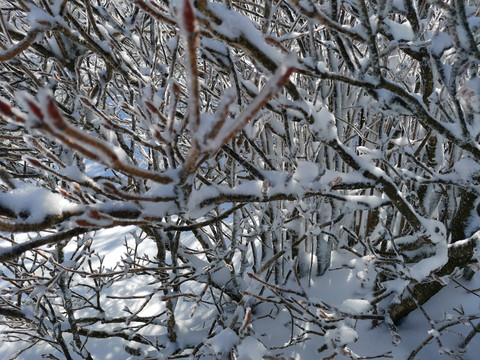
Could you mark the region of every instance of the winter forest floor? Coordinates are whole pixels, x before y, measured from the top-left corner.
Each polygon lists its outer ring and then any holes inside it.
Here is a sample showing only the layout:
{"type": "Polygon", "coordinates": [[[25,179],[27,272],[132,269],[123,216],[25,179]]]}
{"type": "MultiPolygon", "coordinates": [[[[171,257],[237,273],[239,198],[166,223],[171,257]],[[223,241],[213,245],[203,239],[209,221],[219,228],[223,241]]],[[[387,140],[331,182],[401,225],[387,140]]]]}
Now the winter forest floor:
{"type": "MultiPolygon", "coordinates": [[[[439,293],[423,306],[424,313],[418,308],[398,325],[398,332],[402,340],[394,346],[391,332],[384,323],[374,328],[370,320],[359,320],[352,326],[358,334],[358,340],[349,346],[355,353],[366,358],[377,358],[409,359],[413,351],[421,349],[412,359],[451,359],[442,352],[451,349],[464,352],[460,359],[478,359],[478,351],[480,347],[480,335],[474,336],[468,344],[462,347],[462,343],[467,335],[472,332],[472,324],[467,321],[438,332],[450,319],[457,318],[462,311],[465,315],[478,314],[480,310],[480,277],[477,273],[470,282],[460,279],[452,281],[439,293]],[[441,333],[437,341],[433,339],[423,346],[424,342],[437,333],[441,333]]],[[[363,290],[358,275],[361,270],[356,265],[356,261],[350,254],[338,250],[333,253],[331,268],[324,276],[307,280],[302,284],[311,299],[321,300],[342,310],[361,312],[364,296],[368,294],[368,290],[363,290]]],[[[260,318],[252,325],[252,333],[261,343],[271,347],[280,347],[286,343],[290,337],[289,317],[283,312],[279,312],[276,316],[260,318]]],[[[126,227],[100,231],[96,234],[94,242],[99,254],[105,255],[105,267],[115,267],[125,257],[123,244],[126,238],[132,241],[130,233],[136,228],[126,227]]],[[[88,342],[89,350],[95,359],[121,359],[126,355],[123,349],[125,342],[116,338],[88,342]]],[[[278,349],[274,354],[286,359],[322,359],[324,355],[318,353],[319,343],[314,339],[302,341],[285,349],[278,349]]],[[[126,282],[116,283],[109,289],[110,294],[117,296],[141,295],[148,291],[148,287],[143,280],[134,276],[126,282]]],[[[192,324],[188,315],[191,310],[186,302],[185,317],[177,322],[180,343],[190,340],[195,333],[196,324],[192,324]]],[[[22,360],[38,359],[44,354],[53,354],[61,359],[63,356],[44,343],[22,353],[17,359],[22,360]]],[[[266,354],[265,349],[259,342],[245,342],[244,359],[261,359],[266,354]]],[[[1,342],[0,347],[0,359],[8,359],[22,347],[22,343],[1,342]]],[[[135,308],[135,301],[112,302],[108,312],[121,313],[126,307],[135,308]]],[[[231,340],[227,337],[217,338],[210,346],[218,351],[231,340]]],[[[147,316],[160,310],[153,304],[142,311],[141,315],[147,316]]],[[[141,244],[140,252],[147,253],[152,251],[152,244],[146,241],[141,244]]],[[[353,335],[346,333],[336,333],[340,338],[353,335]]],[[[207,313],[201,316],[196,312],[196,318],[209,317],[207,313]]],[[[211,311],[211,308],[200,308],[196,311],[211,311]]],[[[192,292],[201,290],[192,288],[192,292]]],[[[337,359],[345,358],[339,355],[337,359]]],[[[147,327],[143,332],[148,333],[147,327]]]]}

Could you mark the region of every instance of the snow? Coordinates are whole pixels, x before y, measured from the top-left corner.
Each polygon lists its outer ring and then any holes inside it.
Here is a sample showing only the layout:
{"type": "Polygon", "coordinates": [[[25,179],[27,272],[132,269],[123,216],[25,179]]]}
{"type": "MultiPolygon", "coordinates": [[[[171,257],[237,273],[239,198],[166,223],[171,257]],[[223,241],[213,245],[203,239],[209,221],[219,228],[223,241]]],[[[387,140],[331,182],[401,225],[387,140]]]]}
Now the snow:
{"type": "Polygon", "coordinates": [[[405,12],[406,12],[406,10],[404,2],[406,0],[393,0],[392,2],[392,6],[400,11],[405,12]]]}
{"type": "Polygon", "coordinates": [[[459,183],[463,183],[468,184],[469,182],[473,182],[473,180],[480,169],[479,165],[476,161],[469,157],[465,156],[458,160],[452,167],[448,173],[435,175],[435,178],[442,179],[448,181],[459,183]]]}
{"type": "Polygon", "coordinates": [[[230,349],[234,346],[238,339],[238,336],[232,329],[228,328],[223,330],[208,341],[207,344],[212,350],[212,355],[217,356],[225,356],[229,353],[230,349]]]}
{"type": "Polygon", "coordinates": [[[230,39],[240,40],[241,36],[246,39],[276,63],[279,64],[283,61],[284,57],[276,48],[266,43],[263,35],[248,18],[235,11],[228,9],[222,4],[209,2],[208,6],[216,15],[221,21],[220,25],[212,24],[215,31],[230,39]]]}
{"type": "Polygon", "coordinates": [[[39,26],[40,23],[49,23],[54,24],[55,20],[54,16],[49,15],[44,9],[37,7],[32,4],[31,6],[31,10],[29,12],[27,16],[27,20],[30,24],[34,25],[39,26]]]}
{"type": "Polygon", "coordinates": [[[446,245],[437,247],[437,253],[433,256],[423,259],[409,267],[409,276],[419,282],[424,280],[434,271],[440,268],[445,265],[448,260],[448,249],[446,245]]]}
{"type": "MultiPolygon", "coordinates": [[[[137,3],[152,7],[151,16],[140,13],[127,32],[99,3],[94,12],[103,20],[96,26],[109,41],[96,44],[120,64],[111,67],[114,76],[105,89],[135,110],[118,113],[118,125],[137,117],[139,137],[159,129],[167,142],[176,142],[173,156],[162,141],[146,140],[152,149],[132,140],[128,131],[117,136],[102,119],[90,119],[95,129],[77,143],[77,125],[45,114],[44,108],[52,105],[48,90],[40,90],[38,100],[17,91],[16,101],[31,113],[25,128],[35,134],[49,126],[51,141],[66,129],[63,145],[85,143],[85,149],[94,153],[86,162],[86,172],[71,162],[65,167],[54,162],[44,162],[55,171],[75,182],[64,187],[64,180],[46,172],[24,184],[14,161],[7,170],[14,175],[15,189],[4,180],[0,202],[18,215],[18,222],[41,222],[47,217],[86,210],[134,212],[141,226],[110,228],[65,240],[65,257],[60,266],[53,260],[60,247],[46,246],[19,258],[19,266],[25,266],[13,282],[0,281],[0,304],[13,293],[29,303],[20,308],[31,320],[45,313],[38,311],[42,298],[56,299],[50,303],[58,315],[57,324],[52,319],[43,320],[48,329],[70,330],[56,281],[70,275],[79,304],[84,296],[91,304],[75,310],[78,319],[96,315],[98,323],[83,326],[127,335],[128,338],[88,339],[84,351],[90,351],[94,359],[126,359],[125,346],[139,352],[130,359],[166,359],[167,357],[221,359],[316,359],[332,355],[340,360],[367,357],[406,359],[427,339],[417,358],[447,359],[449,351],[464,350],[461,359],[477,359],[480,336],[477,334],[463,350],[461,344],[474,325],[479,325],[478,288],[480,274],[470,281],[458,277],[462,270],[436,278],[435,271],[447,262],[449,249],[470,243],[463,240],[449,246],[447,229],[439,219],[443,210],[448,220],[462,207],[456,192],[465,189],[477,192],[480,167],[475,157],[467,155],[466,143],[479,149],[480,79],[471,77],[472,64],[462,64],[461,50],[447,31],[457,32],[462,46],[468,46],[468,29],[445,21],[451,15],[432,2],[421,20],[422,34],[415,34],[407,18],[405,0],[387,0],[384,15],[368,9],[369,19],[357,16],[358,0],[343,1],[338,31],[353,64],[353,71],[344,60],[325,14],[331,14],[331,4],[302,0],[292,5],[317,13],[318,18],[294,22],[283,16],[286,8],[278,1],[272,10],[271,23],[256,20],[254,13],[263,10],[257,1],[240,10],[236,2],[209,1],[204,14],[193,0],[169,1],[171,15],[175,12],[180,32],[189,37],[198,31],[201,93],[199,127],[193,134],[175,114],[177,104],[185,105],[184,89],[187,82],[180,56],[185,56],[185,41],[178,42],[178,29],[163,22],[145,22],[164,11],[158,2],[137,3]],[[388,317],[388,306],[404,299],[418,281],[437,281],[446,287],[395,327],[388,317]],[[439,69],[432,69],[434,91],[427,106],[418,82],[423,75],[415,57],[404,57],[405,46],[415,52],[421,46],[440,60],[439,69]],[[421,230],[414,233],[387,197],[379,182],[365,177],[387,181],[417,217],[421,230]],[[192,182],[180,190],[178,184],[182,160],[196,151],[212,157],[201,166],[192,182]],[[378,34],[376,44],[383,64],[371,64],[364,25],[370,21],[371,32],[387,31],[395,41],[387,41],[378,34]],[[155,159],[166,164],[178,161],[177,170],[167,171],[171,184],[159,184],[151,180],[156,172],[146,173],[155,159]],[[171,115],[165,126],[159,115],[152,120],[142,117],[147,100],[127,104],[128,93],[148,100],[158,110],[171,115]],[[227,141],[258,171],[239,169],[242,165],[217,152],[227,141]],[[397,100],[413,101],[437,121],[433,124],[418,123],[414,107],[402,106],[397,100]],[[434,150],[437,164],[430,166],[420,145],[428,149],[430,136],[439,142],[434,150]],[[78,205],[48,187],[79,190],[72,197],[89,205],[78,205]],[[171,342],[166,324],[171,314],[168,303],[174,306],[176,341],[171,342]],[[463,110],[468,117],[468,140],[456,120],[457,111],[463,110]],[[123,135],[139,158],[130,158],[118,144],[123,135]],[[112,170],[115,164],[144,172],[138,177],[112,170]],[[244,129],[265,155],[236,135],[244,129]],[[237,203],[252,201],[227,217],[216,218],[237,203]],[[339,146],[355,165],[341,160],[329,145],[339,146]],[[300,99],[294,101],[291,88],[283,89],[288,80],[299,89],[300,99]],[[375,65],[380,65],[383,83],[367,72],[375,65]],[[20,292],[17,285],[33,277],[35,286],[20,292]],[[176,82],[179,89],[179,103],[170,100],[175,94],[167,91],[176,82]],[[169,64],[169,54],[178,45],[178,64],[169,64]],[[457,90],[462,109],[455,109],[451,93],[457,90]],[[140,75],[138,84],[129,89],[129,74],[140,75]],[[159,345],[140,344],[132,340],[137,335],[159,345]],[[136,45],[112,52],[112,43],[136,45]],[[279,266],[259,271],[272,258],[279,266]],[[423,204],[416,203],[424,187],[428,188],[423,204]],[[39,271],[31,257],[45,258],[39,271]],[[108,194],[96,190],[93,177],[100,177],[97,184],[108,194]],[[415,155],[422,166],[404,159],[415,155]],[[401,250],[425,242],[419,250],[401,250]],[[233,54],[233,71],[225,76],[233,54]],[[315,55],[305,44],[318,45],[315,55]],[[165,271],[158,265],[181,267],[165,271]],[[118,200],[122,194],[138,200],[118,200]],[[141,232],[158,231],[156,238],[141,232]],[[230,116],[218,117],[219,108],[230,116]],[[312,35],[303,26],[312,24],[312,35]],[[360,36],[352,42],[348,33],[360,36]],[[286,135],[293,144],[286,148],[286,135]],[[195,226],[205,220],[209,226],[195,226]],[[119,316],[128,321],[113,322],[119,316]],[[417,254],[422,260],[410,262],[417,254]]],[[[93,88],[82,89],[82,78],[92,65],[92,74],[107,74],[93,48],[79,58],[79,72],[61,71],[62,64],[46,59],[37,82],[50,81],[70,97],[78,92],[93,93],[93,88]]],[[[40,22],[70,24],[59,14],[64,1],[53,0],[53,17],[33,6],[21,31],[40,22]]],[[[48,357],[63,359],[62,354],[45,341],[17,357],[22,360],[48,357]]],[[[0,253],[18,244],[53,233],[3,234],[0,253]]],[[[479,17],[475,6],[467,6],[467,19],[474,37],[478,37],[479,17]]],[[[62,54],[56,40],[46,31],[36,39],[56,54],[62,54]]],[[[0,342],[0,356],[10,357],[20,346],[18,343],[0,342]]],[[[29,60],[22,64],[33,69],[42,53],[21,52],[29,60]]],[[[13,263],[1,265],[2,278],[12,275],[13,263]]],[[[478,217],[472,216],[465,232],[479,229],[478,217]]],[[[81,120],[81,101],[74,102],[74,120],[81,120]]],[[[113,220],[100,218],[97,226],[113,226],[113,220]]],[[[117,104],[104,110],[107,117],[115,116],[117,104]]],[[[73,225],[67,222],[52,231],[62,231],[73,225]]],[[[73,344],[72,335],[64,333],[66,344],[73,344]]],[[[480,245],[474,250],[474,260],[480,258],[480,245]]],[[[13,120],[22,125],[23,113],[13,120]]],[[[16,86],[28,86],[23,77],[16,86]]],[[[185,116],[186,107],[178,109],[185,116]]]]}
{"type": "MultiPolygon", "coordinates": [[[[372,328],[370,322],[360,320],[356,323],[343,322],[340,326],[327,331],[321,342],[308,340],[295,346],[291,346],[280,351],[268,351],[267,347],[284,345],[288,340],[290,329],[288,312],[277,313],[272,317],[261,317],[263,307],[267,314],[272,310],[265,304],[256,306],[254,311],[257,318],[248,326],[254,332],[242,338],[229,328],[220,330],[205,343],[208,348],[208,355],[202,358],[209,359],[224,356],[235,345],[239,360],[255,360],[264,356],[282,353],[282,356],[301,359],[318,357],[317,350],[324,340],[330,346],[347,346],[358,354],[375,355],[390,351],[393,359],[404,359],[431,334],[439,337],[445,347],[456,348],[460,339],[459,334],[468,332],[470,328],[460,325],[452,328],[452,332],[440,332],[438,328],[442,321],[454,321],[457,317],[455,310],[461,306],[466,314],[478,313],[478,303],[475,296],[452,282],[424,307],[434,322],[439,321],[434,330],[421,311],[416,310],[399,325],[397,330],[402,342],[393,347],[391,335],[385,324],[372,328]]],[[[311,302],[321,301],[337,306],[339,311],[357,315],[371,314],[372,309],[369,301],[363,297],[368,292],[354,274],[362,267],[362,261],[343,251],[334,251],[332,259],[332,268],[323,277],[315,277],[310,285],[303,284],[311,302]],[[347,263],[349,267],[341,267],[347,263]]],[[[177,324],[180,345],[195,344],[205,336],[209,323],[202,323],[217,316],[209,307],[201,306],[196,308],[195,317],[191,318],[192,304],[182,301],[179,305],[177,324]]],[[[106,255],[104,265],[107,268],[120,264],[124,251],[121,245],[124,238],[128,239],[135,227],[101,230],[95,235],[94,245],[100,254],[106,255]]],[[[88,343],[88,349],[96,358],[109,359],[124,358],[124,340],[112,338],[107,340],[97,339],[88,343]]],[[[122,295],[147,295],[152,287],[140,279],[131,277],[109,287],[109,294],[122,295]]],[[[104,297],[106,314],[122,313],[125,307],[133,311],[138,310],[138,300],[126,300],[113,301],[104,297]]],[[[447,354],[439,355],[437,345],[433,342],[424,347],[418,355],[422,358],[448,359],[447,354]]],[[[480,339],[477,335],[467,347],[463,359],[470,360],[476,359],[480,339]]],[[[20,360],[27,360],[38,357],[46,350],[49,345],[45,344],[29,350],[19,357],[20,360]]],[[[162,303],[154,300],[140,315],[157,314],[162,308],[162,303]]],[[[5,357],[19,349],[14,343],[1,342],[0,351],[5,357]]],[[[389,290],[397,289],[401,294],[408,282],[399,280],[395,286],[393,281],[389,283],[389,290]]],[[[476,275],[471,282],[463,282],[465,286],[474,289],[480,287],[480,277],[476,275]]],[[[143,253],[152,253],[153,245],[149,240],[141,243],[143,253]]],[[[160,333],[154,333],[168,346],[168,340],[160,333]]],[[[198,293],[202,289],[193,287],[190,291],[198,293]]],[[[185,244],[193,240],[185,237],[185,244]]],[[[144,334],[156,329],[145,329],[144,334]]],[[[147,347],[142,350],[145,354],[149,351],[147,347]]],[[[158,358],[163,358],[161,354],[155,353],[158,358]]]]}
{"type": "Polygon", "coordinates": [[[315,134],[321,139],[327,142],[337,139],[337,131],[335,123],[335,118],[333,114],[329,111],[328,111],[326,107],[322,107],[319,112],[313,114],[314,116],[314,123],[310,125],[311,131],[315,134]]]}
{"type": "MultiPolygon", "coordinates": [[[[113,174],[112,173],[111,169],[107,168],[103,165],[93,161],[86,159],[85,164],[86,169],[85,173],[92,178],[99,176],[110,176],[113,174]]],[[[66,170],[68,171],[66,175],[75,175],[75,173],[70,170],[70,171],[66,170]]]]}
{"type": "Polygon", "coordinates": [[[238,353],[238,360],[254,360],[262,358],[267,352],[267,350],[263,344],[259,340],[252,336],[248,336],[240,341],[237,347],[238,353]]]}
{"type": "Polygon", "coordinates": [[[315,163],[307,161],[301,160],[297,162],[297,167],[293,176],[294,180],[299,182],[310,183],[314,181],[317,177],[319,172],[318,165],[315,163]]]}
{"type": "Polygon", "coordinates": [[[325,339],[327,343],[332,342],[336,344],[334,345],[340,346],[348,344],[354,342],[358,340],[358,335],[356,331],[352,328],[343,324],[338,328],[333,329],[335,330],[328,330],[325,335],[325,339]]]}
{"type": "Polygon", "coordinates": [[[368,300],[358,299],[346,299],[340,304],[339,309],[341,311],[346,312],[352,314],[360,314],[365,313],[371,310],[371,305],[369,301],[368,300]]]}
{"type": "Polygon", "coordinates": [[[466,28],[462,25],[457,25],[456,28],[456,34],[458,38],[459,43],[463,46],[465,46],[465,49],[469,49],[470,45],[470,40],[469,33],[466,31],[469,31],[469,29],[464,29],[466,28]]]}
{"type": "Polygon", "coordinates": [[[411,27],[411,24],[407,21],[406,21],[402,23],[401,24],[393,21],[387,18],[385,20],[384,18],[384,23],[388,25],[390,29],[390,33],[396,41],[412,41],[414,38],[414,33],[411,27]]]}
{"type": "Polygon", "coordinates": [[[435,56],[440,56],[444,51],[453,46],[452,38],[447,33],[441,32],[437,32],[439,33],[436,33],[432,40],[432,44],[430,48],[433,54],[437,55],[435,56]]]}
{"type": "Polygon", "coordinates": [[[214,268],[211,272],[211,277],[214,283],[217,284],[222,287],[227,285],[231,279],[230,271],[226,264],[222,262],[221,261],[215,270],[214,268]]]}
{"type": "MultiPolygon", "coordinates": [[[[376,34],[378,30],[378,24],[379,20],[377,15],[376,14],[372,14],[369,19],[369,23],[372,34],[376,34]]],[[[369,32],[368,30],[367,33],[369,32]]]]}
{"type": "Polygon", "coordinates": [[[16,214],[22,218],[21,222],[32,223],[42,222],[47,216],[58,215],[68,212],[78,212],[81,208],[79,205],[72,203],[59,194],[43,188],[39,188],[32,185],[18,183],[19,187],[7,193],[4,192],[0,193],[0,203],[13,210],[16,214]]]}
{"type": "Polygon", "coordinates": [[[62,175],[63,175],[72,180],[79,183],[83,182],[87,182],[91,181],[91,179],[75,165],[71,165],[64,168],[62,168],[57,172],[62,175]]]}
{"type": "Polygon", "coordinates": [[[467,112],[472,112],[478,114],[480,113],[480,77],[475,77],[465,82],[463,86],[459,89],[459,93],[460,101],[462,105],[467,112]]]}

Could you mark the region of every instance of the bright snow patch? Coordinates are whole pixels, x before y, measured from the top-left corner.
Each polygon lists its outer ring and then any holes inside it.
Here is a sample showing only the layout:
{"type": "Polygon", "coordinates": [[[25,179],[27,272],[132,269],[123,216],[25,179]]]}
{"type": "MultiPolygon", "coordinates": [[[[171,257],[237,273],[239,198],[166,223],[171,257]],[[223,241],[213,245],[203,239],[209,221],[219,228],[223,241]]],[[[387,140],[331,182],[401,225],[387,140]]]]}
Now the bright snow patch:
{"type": "Polygon", "coordinates": [[[395,40],[399,41],[401,40],[412,41],[414,38],[414,33],[409,22],[407,21],[401,24],[400,24],[389,19],[384,19],[384,21],[390,28],[390,32],[395,40]]]}
{"type": "Polygon", "coordinates": [[[310,125],[311,130],[318,136],[322,139],[326,141],[330,141],[337,138],[337,132],[334,115],[324,107],[317,113],[314,113],[314,123],[310,125]]]}
{"type": "Polygon", "coordinates": [[[0,203],[4,206],[13,210],[18,215],[25,218],[25,221],[32,223],[41,222],[48,216],[61,214],[67,211],[73,211],[78,210],[79,206],[70,202],[57,193],[55,193],[43,188],[39,188],[27,185],[27,186],[13,190],[7,193],[0,193],[0,203]]]}
{"type": "Polygon", "coordinates": [[[224,354],[226,355],[235,344],[238,338],[237,334],[232,330],[232,329],[228,328],[223,330],[218,334],[208,341],[207,345],[211,348],[214,354],[219,355],[224,354]]]}
{"type": "Polygon", "coordinates": [[[262,359],[264,354],[266,354],[266,349],[264,345],[255,338],[250,336],[244,339],[237,347],[238,353],[238,360],[249,360],[262,359]]]}
{"type": "Polygon", "coordinates": [[[318,168],[316,164],[315,163],[301,160],[302,161],[298,161],[297,167],[294,176],[293,174],[293,179],[299,182],[312,183],[318,174],[318,168]]]}
{"type": "Polygon", "coordinates": [[[366,300],[358,299],[346,299],[340,304],[339,309],[340,311],[345,312],[351,314],[360,314],[368,312],[371,308],[370,302],[366,300]]]}
{"type": "Polygon", "coordinates": [[[327,343],[332,342],[336,344],[337,346],[341,346],[357,341],[358,337],[357,333],[354,329],[343,324],[339,327],[332,330],[328,330],[325,335],[325,339],[327,343]]]}

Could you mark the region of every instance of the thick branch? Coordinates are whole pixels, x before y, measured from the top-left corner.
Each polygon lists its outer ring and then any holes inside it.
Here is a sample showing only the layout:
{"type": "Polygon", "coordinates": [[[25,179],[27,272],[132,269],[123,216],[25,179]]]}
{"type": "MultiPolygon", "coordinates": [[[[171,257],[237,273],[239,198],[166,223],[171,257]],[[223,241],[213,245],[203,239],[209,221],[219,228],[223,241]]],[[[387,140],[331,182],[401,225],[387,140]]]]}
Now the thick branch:
{"type": "MultiPolygon", "coordinates": [[[[415,300],[417,301],[419,305],[423,305],[425,303],[439,291],[443,288],[443,285],[436,281],[430,281],[413,285],[412,296],[416,299],[414,300],[410,295],[399,303],[392,305],[389,309],[390,316],[393,321],[397,323],[417,308],[415,300]]],[[[478,245],[480,239],[478,233],[466,240],[454,243],[449,247],[448,256],[448,262],[434,274],[440,277],[452,274],[456,268],[461,269],[466,267],[471,261],[475,250],[478,245]]]]}

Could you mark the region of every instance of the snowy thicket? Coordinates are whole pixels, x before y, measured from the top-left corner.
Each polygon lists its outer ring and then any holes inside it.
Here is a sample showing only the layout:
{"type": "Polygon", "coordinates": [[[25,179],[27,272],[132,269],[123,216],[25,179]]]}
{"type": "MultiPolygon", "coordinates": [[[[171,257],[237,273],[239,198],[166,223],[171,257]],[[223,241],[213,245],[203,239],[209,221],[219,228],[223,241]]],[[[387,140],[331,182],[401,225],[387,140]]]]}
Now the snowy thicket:
{"type": "Polygon", "coordinates": [[[4,0],[0,2],[0,259],[1,263],[0,310],[4,342],[12,342],[19,352],[38,349],[47,358],[76,359],[116,358],[149,359],[201,358],[206,359],[266,359],[303,358],[386,358],[401,340],[396,325],[419,307],[431,326],[427,335],[407,356],[412,359],[432,340],[441,354],[461,358],[478,330],[479,312],[449,311],[439,323],[430,319],[423,305],[449,283],[471,278],[479,266],[480,192],[480,7],[477,0],[222,0],[84,0],[4,0]],[[389,334],[388,347],[355,350],[364,329],[374,327],[389,334]],[[445,345],[442,335],[453,326],[460,337],[456,344],[445,345]],[[108,231],[119,236],[102,249],[101,235],[108,231]]]}

